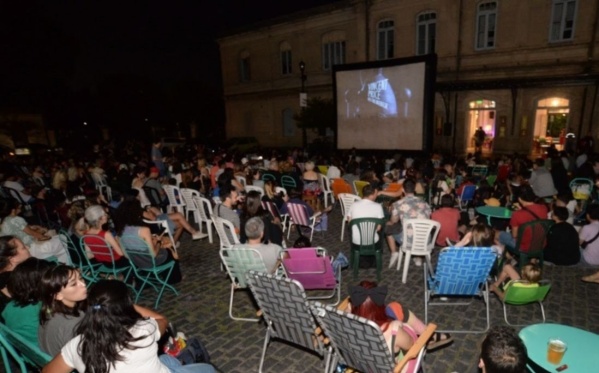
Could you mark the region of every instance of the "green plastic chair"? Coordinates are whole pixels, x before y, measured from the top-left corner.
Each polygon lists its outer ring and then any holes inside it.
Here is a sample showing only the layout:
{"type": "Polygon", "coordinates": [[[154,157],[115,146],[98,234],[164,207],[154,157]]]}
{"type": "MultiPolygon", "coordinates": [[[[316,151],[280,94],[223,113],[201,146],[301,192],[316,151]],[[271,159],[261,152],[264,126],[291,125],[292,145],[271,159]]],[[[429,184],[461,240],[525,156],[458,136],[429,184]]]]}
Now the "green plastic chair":
{"type": "Polygon", "coordinates": [[[0,354],[3,360],[6,373],[13,373],[10,364],[8,356],[12,357],[18,366],[21,373],[25,373],[29,372],[27,365],[33,366],[37,368],[41,368],[47,364],[52,360],[52,357],[42,351],[36,346],[28,342],[21,336],[15,333],[4,324],[0,323],[0,354]]]}
{"type": "Polygon", "coordinates": [[[530,322],[523,324],[513,324],[508,321],[507,310],[507,305],[512,305],[516,306],[527,305],[533,303],[538,303],[541,309],[543,324],[546,320],[543,302],[551,288],[551,283],[547,280],[543,280],[539,282],[539,286],[531,287],[514,286],[515,283],[526,283],[526,281],[518,280],[513,282],[505,289],[504,298],[502,301],[505,321],[508,325],[515,326],[524,326],[532,324],[530,322]]]}
{"type": "Polygon", "coordinates": [[[518,234],[515,249],[519,258],[518,260],[520,272],[524,265],[528,264],[531,258],[539,258],[541,270],[543,268],[544,258],[544,251],[546,244],[546,238],[549,231],[554,222],[553,220],[543,219],[538,219],[523,224],[518,227],[518,234]],[[530,246],[527,250],[520,249],[521,241],[525,234],[525,232],[530,232],[532,235],[530,246]]]}
{"type": "Polygon", "coordinates": [[[295,179],[291,176],[287,175],[283,175],[281,178],[281,186],[287,190],[288,191],[290,191],[292,189],[297,189],[297,185],[295,179]]]}
{"type": "Polygon", "coordinates": [[[96,263],[92,264],[87,257],[83,258],[79,251],[76,247],[74,242],[68,232],[64,230],[59,230],[59,237],[63,245],[67,248],[67,252],[69,260],[69,265],[75,266],[79,268],[81,275],[86,281],[88,287],[98,279],[95,275],[94,269],[100,266],[100,263],[96,263]]]}
{"type": "Polygon", "coordinates": [[[380,283],[382,266],[382,243],[384,239],[381,236],[377,242],[375,242],[375,238],[378,234],[377,228],[379,225],[384,226],[384,220],[376,218],[359,218],[357,219],[352,219],[349,226],[350,238],[352,236],[350,256],[350,265],[352,266],[354,279],[357,279],[360,259],[361,256],[375,256],[376,263],[377,279],[380,283]],[[360,238],[360,244],[353,244],[353,227],[356,226],[358,230],[360,238]]]}
{"type": "Polygon", "coordinates": [[[157,309],[164,291],[167,289],[171,290],[176,296],[180,293],[171,285],[166,281],[170,276],[176,263],[174,260],[160,265],[156,264],[154,255],[146,242],[138,236],[134,235],[125,235],[120,238],[120,242],[124,251],[130,260],[134,275],[139,281],[136,287],[137,292],[135,302],[137,302],[144,288],[148,285],[154,289],[158,294],[154,306],[157,309]],[[147,265],[142,264],[147,263],[147,265]]]}
{"type": "Polygon", "coordinates": [[[492,187],[495,183],[497,178],[497,175],[488,175],[486,179],[488,184],[492,187]]]}

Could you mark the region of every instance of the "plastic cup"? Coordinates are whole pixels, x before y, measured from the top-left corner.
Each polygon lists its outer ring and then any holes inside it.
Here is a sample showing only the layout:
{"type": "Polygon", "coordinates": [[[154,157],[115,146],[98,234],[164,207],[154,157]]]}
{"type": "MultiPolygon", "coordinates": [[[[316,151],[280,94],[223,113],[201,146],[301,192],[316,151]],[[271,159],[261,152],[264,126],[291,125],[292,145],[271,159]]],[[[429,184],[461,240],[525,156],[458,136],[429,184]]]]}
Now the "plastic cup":
{"type": "Polygon", "coordinates": [[[547,359],[549,363],[556,365],[560,363],[564,355],[567,348],[567,344],[562,340],[555,338],[553,338],[548,341],[548,352],[547,359]]]}

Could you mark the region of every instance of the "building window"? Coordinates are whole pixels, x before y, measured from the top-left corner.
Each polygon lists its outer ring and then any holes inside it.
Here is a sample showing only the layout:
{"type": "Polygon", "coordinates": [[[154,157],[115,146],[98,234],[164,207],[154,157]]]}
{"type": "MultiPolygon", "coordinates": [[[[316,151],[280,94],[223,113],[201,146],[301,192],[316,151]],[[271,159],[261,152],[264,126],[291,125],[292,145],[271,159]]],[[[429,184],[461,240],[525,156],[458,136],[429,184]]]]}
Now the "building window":
{"type": "Polygon", "coordinates": [[[250,57],[249,52],[245,51],[240,55],[239,68],[240,81],[245,82],[245,81],[249,81],[251,79],[250,68],[251,67],[250,62],[250,57]]]}
{"type": "Polygon", "coordinates": [[[394,22],[390,20],[378,22],[377,45],[377,59],[381,60],[393,58],[394,54],[394,22]]]}
{"type": "Polygon", "coordinates": [[[476,46],[477,51],[478,50],[495,48],[496,23],[497,13],[497,2],[486,2],[479,5],[477,13],[476,46]]]}
{"type": "Polygon", "coordinates": [[[331,69],[333,65],[345,63],[345,41],[337,41],[335,42],[325,43],[323,46],[323,69],[327,71],[331,69]]]}
{"type": "Polygon", "coordinates": [[[553,3],[550,33],[550,41],[553,42],[573,39],[574,25],[577,6],[577,0],[554,0],[553,3]]]}
{"type": "Polygon", "coordinates": [[[422,55],[436,52],[435,51],[436,31],[436,12],[428,12],[419,15],[417,23],[417,44],[417,50],[416,55],[422,55]]]}
{"type": "Polygon", "coordinates": [[[292,74],[292,58],[291,47],[289,43],[285,42],[283,42],[280,46],[281,71],[282,75],[287,75],[292,74]]]}

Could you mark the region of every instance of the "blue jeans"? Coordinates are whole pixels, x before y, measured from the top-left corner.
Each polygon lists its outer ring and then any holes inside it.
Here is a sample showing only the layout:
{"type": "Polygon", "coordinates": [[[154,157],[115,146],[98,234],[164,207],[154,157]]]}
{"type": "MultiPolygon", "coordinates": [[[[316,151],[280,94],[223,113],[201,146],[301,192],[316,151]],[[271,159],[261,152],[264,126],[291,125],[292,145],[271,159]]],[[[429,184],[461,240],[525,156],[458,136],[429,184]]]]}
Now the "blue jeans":
{"type": "Polygon", "coordinates": [[[164,365],[173,373],[216,373],[216,371],[212,365],[202,363],[183,365],[175,358],[167,354],[162,354],[159,358],[163,365],[164,365]]]}
{"type": "Polygon", "coordinates": [[[499,233],[499,238],[498,236],[499,243],[500,243],[505,246],[506,250],[510,251],[511,253],[515,253],[516,240],[514,238],[511,233],[504,231],[503,231],[499,233]]]}

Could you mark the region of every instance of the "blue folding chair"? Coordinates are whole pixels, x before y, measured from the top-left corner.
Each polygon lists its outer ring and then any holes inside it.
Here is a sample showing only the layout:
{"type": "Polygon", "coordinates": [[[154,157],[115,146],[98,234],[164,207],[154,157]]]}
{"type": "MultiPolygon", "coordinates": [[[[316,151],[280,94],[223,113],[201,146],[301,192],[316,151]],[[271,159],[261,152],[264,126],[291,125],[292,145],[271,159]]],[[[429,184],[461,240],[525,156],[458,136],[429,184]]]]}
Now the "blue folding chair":
{"type": "Polygon", "coordinates": [[[465,209],[471,201],[473,201],[475,194],[477,188],[476,185],[466,185],[462,190],[461,194],[458,198],[459,210],[464,211],[465,209]]]}
{"type": "Polygon", "coordinates": [[[170,276],[176,263],[172,260],[157,266],[154,255],[150,252],[150,248],[146,242],[138,236],[132,235],[125,235],[120,238],[120,242],[124,251],[130,260],[134,275],[139,281],[136,287],[136,297],[135,302],[137,302],[144,288],[148,285],[154,289],[158,294],[154,306],[157,309],[165,289],[171,290],[176,295],[180,294],[172,285],[168,284],[167,280],[170,276]]]}
{"type": "Polygon", "coordinates": [[[436,270],[432,275],[428,270],[426,261],[423,266],[425,295],[425,324],[429,320],[429,306],[449,306],[470,305],[476,296],[482,298],[486,307],[486,328],[482,330],[443,330],[438,332],[461,333],[486,333],[490,326],[489,299],[488,276],[499,254],[491,247],[447,247],[440,252],[436,270]],[[468,297],[474,298],[469,302],[454,302],[450,301],[432,302],[433,297],[461,298],[468,297]]]}

